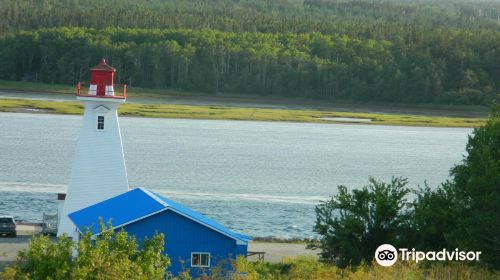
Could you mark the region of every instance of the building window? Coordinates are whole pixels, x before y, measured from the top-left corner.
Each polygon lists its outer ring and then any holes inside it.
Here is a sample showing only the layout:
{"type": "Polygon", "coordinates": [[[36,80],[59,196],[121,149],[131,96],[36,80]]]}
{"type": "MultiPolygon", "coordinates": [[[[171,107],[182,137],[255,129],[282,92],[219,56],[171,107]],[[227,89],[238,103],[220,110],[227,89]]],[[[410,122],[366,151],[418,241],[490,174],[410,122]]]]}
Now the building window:
{"type": "Polygon", "coordinates": [[[104,130],[104,116],[98,116],[97,119],[97,130],[104,130]]]}
{"type": "Polygon", "coordinates": [[[210,253],[205,253],[193,252],[195,253],[191,253],[191,267],[210,267],[210,253]]]}

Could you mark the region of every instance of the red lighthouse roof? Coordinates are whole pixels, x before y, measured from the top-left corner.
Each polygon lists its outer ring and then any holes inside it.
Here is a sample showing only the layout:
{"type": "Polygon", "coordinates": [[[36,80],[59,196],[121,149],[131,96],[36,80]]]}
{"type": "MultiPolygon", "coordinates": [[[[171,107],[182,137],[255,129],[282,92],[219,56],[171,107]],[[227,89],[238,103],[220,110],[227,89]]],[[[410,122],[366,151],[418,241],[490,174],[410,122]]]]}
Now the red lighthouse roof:
{"type": "Polygon", "coordinates": [[[126,85],[119,85],[114,84],[114,75],[117,70],[113,67],[107,64],[105,59],[103,58],[99,64],[95,66],[90,69],[90,83],[84,83],[78,82],[77,87],[77,96],[80,98],[85,98],[89,97],[94,98],[104,98],[119,99],[123,100],[119,102],[123,102],[126,98],[126,85]],[[81,88],[82,83],[89,86],[88,91],[82,93],[81,88]],[[121,94],[114,90],[116,85],[122,88],[122,92],[121,94]]]}
{"type": "Polygon", "coordinates": [[[98,70],[111,71],[115,72],[116,70],[116,69],[107,64],[105,59],[103,58],[102,58],[100,63],[97,65],[91,68],[90,70],[98,70]]]}

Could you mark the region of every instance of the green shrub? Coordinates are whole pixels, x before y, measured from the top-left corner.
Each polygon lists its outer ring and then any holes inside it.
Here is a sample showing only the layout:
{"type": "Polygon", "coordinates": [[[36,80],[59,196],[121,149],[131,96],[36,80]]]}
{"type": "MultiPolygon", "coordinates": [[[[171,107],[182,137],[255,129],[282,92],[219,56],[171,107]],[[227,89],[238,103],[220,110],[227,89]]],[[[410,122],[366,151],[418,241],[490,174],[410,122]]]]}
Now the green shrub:
{"type": "Polygon", "coordinates": [[[482,260],[496,269],[500,269],[500,149],[500,105],[493,108],[490,118],[485,126],[475,129],[473,135],[469,139],[466,149],[467,155],[461,164],[454,167],[451,173],[453,177],[452,184],[455,202],[453,206],[456,210],[455,217],[456,228],[452,231],[452,243],[461,249],[482,250],[482,260]]]}
{"type": "Polygon", "coordinates": [[[453,191],[451,184],[448,182],[433,190],[427,186],[419,189],[415,191],[416,198],[412,203],[412,216],[410,221],[411,229],[405,233],[406,242],[405,247],[410,248],[416,248],[417,250],[426,251],[439,250],[445,248],[453,249],[448,242],[448,237],[455,227],[453,191]]]}
{"type": "Polygon", "coordinates": [[[105,279],[142,280],[165,279],[166,270],[170,263],[168,257],[162,253],[164,246],[163,235],[159,234],[145,241],[139,246],[134,237],[130,237],[125,231],[102,230],[100,235],[92,237],[91,233],[86,233],[76,245],[69,237],[63,236],[54,241],[45,236],[34,237],[30,240],[29,247],[19,253],[16,263],[12,266],[5,269],[0,275],[0,279],[10,280],[27,279],[47,280],[52,279],[62,280],[69,279],[105,279]],[[72,257],[73,249],[78,253],[76,257],[72,257]]]}
{"type": "Polygon", "coordinates": [[[409,227],[408,223],[410,215],[409,204],[406,197],[410,193],[406,179],[398,178],[393,178],[390,183],[383,183],[370,178],[369,185],[359,189],[355,189],[349,192],[345,186],[338,186],[338,194],[334,195],[330,200],[321,202],[315,209],[316,213],[316,222],[313,230],[320,235],[319,243],[311,243],[310,248],[321,248],[320,259],[328,263],[334,263],[340,267],[359,264],[363,261],[368,263],[372,261],[375,250],[381,244],[388,243],[398,246],[403,240],[401,233],[407,232],[409,227]]]}
{"type": "Polygon", "coordinates": [[[490,118],[485,126],[475,129],[466,146],[467,155],[461,164],[454,167],[451,172],[453,179],[432,191],[428,186],[415,191],[416,199],[408,204],[406,196],[410,192],[406,185],[406,179],[393,179],[388,185],[370,178],[370,185],[348,192],[346,186],[339,186],[339,193],[316,207],[316,223],[314,229],[320,236],[319,242],[310,244],[312,248],[317,247],[321,249],[321,260],[328,263],[336,263],[339,267],[356,266],[363,261],[367,263],[371,262],[376,248],[381,244],[388,243],[398,247],[416,248],[423,251],[459,248],[465,251],[482,251],[481,261],[496,269],[500,267],[500,107],[497,105],[492,111],[490,118]]]}

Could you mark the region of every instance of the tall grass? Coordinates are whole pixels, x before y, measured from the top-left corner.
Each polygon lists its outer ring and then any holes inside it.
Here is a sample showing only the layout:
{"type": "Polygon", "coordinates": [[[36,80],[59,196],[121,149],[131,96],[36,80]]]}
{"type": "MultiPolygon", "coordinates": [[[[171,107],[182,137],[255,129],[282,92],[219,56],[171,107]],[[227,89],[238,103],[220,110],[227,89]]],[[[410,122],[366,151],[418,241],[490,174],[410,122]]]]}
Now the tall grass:
{"type": "MultiPolygon", "coordinates": [[[[242,279],[255,280],[259,279],[279,280],[283,279],[300,280],[368,280],[372,279],[391,280],[414,280],[418,279],[435,280],[449,279],[451,280],[500,279],[500,273],[478,266],[474,266],[464,263],[429,264],[422,266],[412,263],[398,263],[391,267],[382,267],[374,263],[370,265],[362,265],[356,268],[351,268],[341,269],[335,266],[322,263],[318,261],[313,257],[298,257],[296,258],[285,258],[280,264],[273,264],[265,262],[250,262],[243,258],[238,258],[235,264],[236,273],[232,274],[232,279],[242,279]]],[[[209,279],[220,279],[219,275],[213,275],[205,278],[209,279]]]]}

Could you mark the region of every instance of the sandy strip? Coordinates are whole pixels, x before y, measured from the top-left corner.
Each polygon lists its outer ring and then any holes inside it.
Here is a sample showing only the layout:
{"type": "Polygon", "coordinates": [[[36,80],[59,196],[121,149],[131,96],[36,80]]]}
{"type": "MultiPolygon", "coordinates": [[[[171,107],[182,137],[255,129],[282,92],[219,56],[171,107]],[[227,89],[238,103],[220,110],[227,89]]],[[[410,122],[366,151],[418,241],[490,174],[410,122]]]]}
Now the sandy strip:
{"type": "MultiPolygon", "coordinates": [[[[308,256],[312,256],[316,257],[319,252],[318,250],[312,250],[306,249],[306,244],[301,243],[297,244],[295,243],[282,243],[260,242],[250,242],[248,248],[249,252],[255,251],[260,252],[265,252],[264,256],[264,260],[270,262],[281,262],[282,258],[285,257],[308,256]]],[[[257,256],[252,256],[247,259],[252,260],[257,260],[257,256]]]]}

